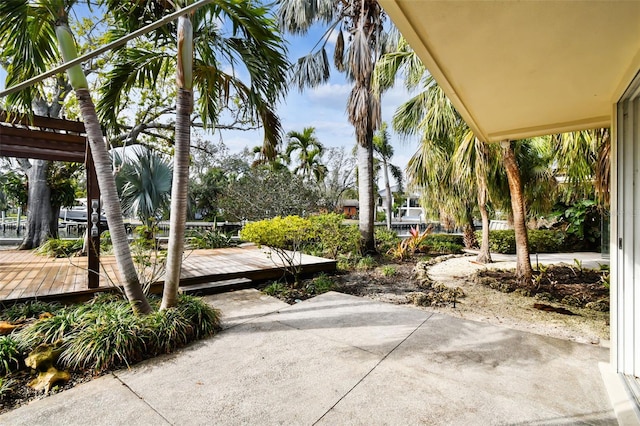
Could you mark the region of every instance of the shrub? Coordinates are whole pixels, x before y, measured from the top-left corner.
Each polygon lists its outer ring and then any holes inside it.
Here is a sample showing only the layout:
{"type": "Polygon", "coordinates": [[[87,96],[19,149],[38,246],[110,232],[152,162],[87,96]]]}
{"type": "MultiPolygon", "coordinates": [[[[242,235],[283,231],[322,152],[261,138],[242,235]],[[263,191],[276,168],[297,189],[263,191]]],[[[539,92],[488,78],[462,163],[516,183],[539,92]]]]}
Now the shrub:
{"type": "Polygon", "coordinates": [[[313,240],[314,234],[314,228],[310,220],[302,218],[298,216],[288,216],[283,218],[279,217],[259,221],[246,224],[240,232],[240,238],[253,242],[259,246],[267,246],[270,250],[268,253],[269,257],[274,254],[280,259],[280,264],[276,264],[294,277],[294,287],[299,283],[299,276],[301,269],[301,258],[300,254],[306,245],[310,244],[313,240]]]}
{"type": "Polygon", "coordinates": [[[391,249],[396,246],[400,243],[401,239],[395,231],[387,229],[386,227],[375,227],[375,238],[377,251],[380,253],[387,253],[391,249]]]}
{"type": "Polygon", "coordinates": [[[191,249],[209,249],[230,247],[236,245],[234,241],[226,234],[217,230],[207,230],[203,231],[192,231],[189,235],[190,239],[188,244],[191,249]]]}
{"type": "Polygon", "coordinates": [[[441,255],[452,254],[456,254],[463,253],[463,245],[458,244],[446,241],[433,240],[431,241],[427,241],[424,245],[428,253],[441,255]]]}
{"type": "Polygon", "coordinates": [[[429,234],[420,246],[420,251],[422,251],[434,254],[455,254],[462,253],[464,247],[463,244],[463,236],[455,234],[429,234]]]}
{"type": "Polygon", "coordinates": [[[36,254],[58,258],[62,258],[69,257],[83,249],[83,239],[64,240],[52,238],[48,240],[41,246],[37,249],[36,254]]]}
{"type": "MultiPolygon", "coordinates": [[[[531,253],[542,253],[561,252],[566,250],[565,244],[566,236],[565,232],[554,230],[528,230],[528,235],[530,250],[531,253]]],[[[495,253],[512,254],[516,253],[515,234],[514,230],[498,230],[489,232],[490,250],[495,253]]],[[[481,232],[476,232],[478,238],[481,239],[481,232]]]]}
{"type": "Polygon", "coordinates": [[[361,237],[358,229],[356,225],[345,225],[343,215],[334,213],[310,216],[310,220],[312,227],[312,233],[309,237],[315,241],[317,250],[323,256],[335,259],[341,254],[358,253],[360,249],[360,243],[361,237]]]}
{"type": "Polygon", "coordinates": [[[106,253],[111,252],[113,247],[112,244],[110,233],[109,231],[105,231],[101,234],[100,239],[100,251],[104,253],[106,253]]]}
{"type": "Polygon", "coordinates": [[[259,246],[264,245],[273,248],[288,250],[294,250],[298,249],[304,244],[313,240],[313,226],[309,220],[297,216],[277,217],[271,219],[267,219],[246,224],[240,232],[240,236],[242,240],[253,242],[259,246]]]}
{"type": "Polygon", "coordinates": [[[562,252],[565,248],[566,233],[558,230],[528,230],[528,236],[530,247],[530,251],[533,253],[545,253],[562,252]]]}

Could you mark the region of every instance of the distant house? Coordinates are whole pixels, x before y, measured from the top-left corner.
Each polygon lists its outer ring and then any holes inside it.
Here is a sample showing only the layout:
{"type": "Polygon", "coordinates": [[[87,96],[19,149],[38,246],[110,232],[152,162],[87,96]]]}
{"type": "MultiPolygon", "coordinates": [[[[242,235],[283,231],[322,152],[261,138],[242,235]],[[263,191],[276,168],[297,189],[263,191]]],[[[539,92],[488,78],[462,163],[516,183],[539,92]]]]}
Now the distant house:
{"type": "MultiPolygon", "coordinates": [[[[397,214],[391,213],[392,221],[421,222],[425,222],[425,215],[419,201],[420,195],[416,193],[403,193],[404,202],[398,208],[397,214]]],[[[388,215],[386,203],[387,195],[386,189],[382,189],[378,193],[377,211],[382,211],[387,215],[388,215]]],[[[394,194],[397,194],[399,186],[395,185],[391,187],[391,201],[393,206],[395,199],[394,194]]]]}
{"type": "Polygon", "coordinates": [[[354,199],[347,199],[342,201],[342,212],[346,218],[350,219],[354,219],[358,218],[359,206],[359,201],[354,199]]]}

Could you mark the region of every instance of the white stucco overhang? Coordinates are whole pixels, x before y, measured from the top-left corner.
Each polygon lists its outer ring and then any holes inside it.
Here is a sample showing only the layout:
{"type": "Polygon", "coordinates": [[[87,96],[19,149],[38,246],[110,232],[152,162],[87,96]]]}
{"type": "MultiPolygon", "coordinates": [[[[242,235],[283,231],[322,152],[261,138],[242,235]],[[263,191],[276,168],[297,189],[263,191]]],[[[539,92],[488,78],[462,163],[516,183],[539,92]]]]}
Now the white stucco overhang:
{"type": "Polygon", "coordinates": [[[640,0],[626,1],[490,1],[378,0],[382,6],[479,138],[486,141],[497,141],[583,129],[611,126],[613,107],[640,67],[640,0]]]}

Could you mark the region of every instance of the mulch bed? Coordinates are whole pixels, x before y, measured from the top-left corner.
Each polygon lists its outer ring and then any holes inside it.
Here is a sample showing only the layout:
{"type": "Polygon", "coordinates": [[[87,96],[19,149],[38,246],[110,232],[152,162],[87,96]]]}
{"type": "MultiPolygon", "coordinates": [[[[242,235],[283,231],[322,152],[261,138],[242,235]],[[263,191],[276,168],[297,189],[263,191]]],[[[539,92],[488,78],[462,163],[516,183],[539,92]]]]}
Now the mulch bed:
{"type": "MultiPolygon", "coordinates": [[[[530,296],[542,301],[556,302],[575,307],[584,307],[600,311],[607,311],[609,307],[609,289],[606,284],[608,277],[608,271],[601,271],[581,268],[564,265],[551,265],[534,272],[534,279],[530,285],[522,286],[517,282],[514,270],[494,270],[490,269],[479,271],[474,275],[473,279],[476,283],[484,285],[503,292],[518,292],[526,296],[530,296]]],[[[537,304],[541,310],[546,310],[545,304],[537,304]]]]}

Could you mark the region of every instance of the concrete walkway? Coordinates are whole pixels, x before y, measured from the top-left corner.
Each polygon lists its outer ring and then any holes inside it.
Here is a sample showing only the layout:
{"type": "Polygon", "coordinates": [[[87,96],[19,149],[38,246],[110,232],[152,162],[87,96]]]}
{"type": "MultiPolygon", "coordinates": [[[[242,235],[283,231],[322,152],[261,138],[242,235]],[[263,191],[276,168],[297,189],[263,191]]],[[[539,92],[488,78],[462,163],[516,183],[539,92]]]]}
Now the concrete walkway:
{"type": "Polygon", "coordinates": [[[223,311],[226,329],[217,336],[174,353],[84,384],[0,416],[1,425],[198,425],[275,424],[298,425],[386,425],[597,424],[617,424],[597,364],[608,360],[609,350],[431,313],[407,306],[397,306],[333,292],[290,306],[251,289],[208,297],[212,304],[223,311]]]}

